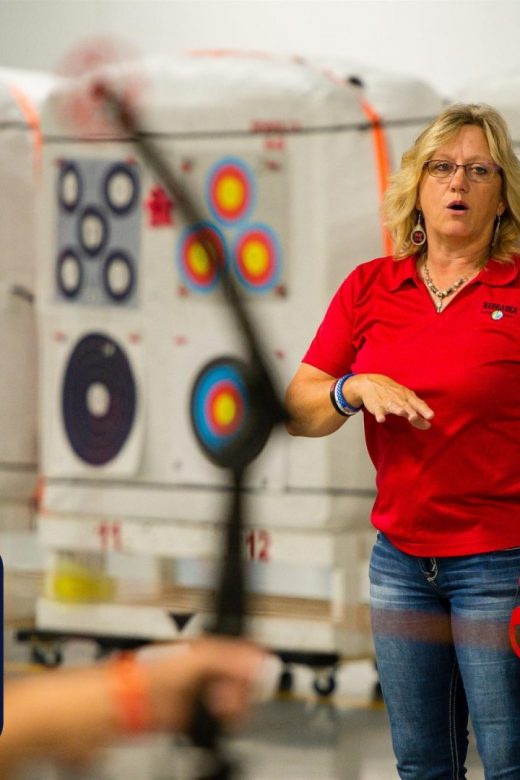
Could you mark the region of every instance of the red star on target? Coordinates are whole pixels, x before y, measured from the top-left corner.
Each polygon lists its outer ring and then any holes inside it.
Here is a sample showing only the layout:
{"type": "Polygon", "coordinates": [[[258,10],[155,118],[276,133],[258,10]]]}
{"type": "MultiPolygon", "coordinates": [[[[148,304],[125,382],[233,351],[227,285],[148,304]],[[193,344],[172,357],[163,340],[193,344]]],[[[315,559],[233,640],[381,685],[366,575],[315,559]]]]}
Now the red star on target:
{"type": "Polygon", "coordinates": [[[172,212],[174,204],[172,200],[161,186],[157,185],[151,189],[145,204],[149,214],[149,227],[155,227],[169,225],[173,224],[172,212]]]}

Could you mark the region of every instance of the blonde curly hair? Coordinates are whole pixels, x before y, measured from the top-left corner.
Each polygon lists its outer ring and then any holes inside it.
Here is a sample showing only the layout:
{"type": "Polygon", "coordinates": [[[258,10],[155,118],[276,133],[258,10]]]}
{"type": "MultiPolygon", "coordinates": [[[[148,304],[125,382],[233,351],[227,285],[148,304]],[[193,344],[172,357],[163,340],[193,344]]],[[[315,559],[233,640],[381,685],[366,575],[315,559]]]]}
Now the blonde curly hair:
{"type": "Polygon", "coordinates": [[[403,154],[400,168],[391,177],[383,202],[383,216],[385,223],[395,242],[394,258],[399,259],[422,252],[424,247],[416,247],[409,238],[418,218],[416,204],[420,181],[425,174],[424,163],[429,160],[439,147],[448,142],[466,125],[473,125],[483,128],[492,158],[502,169],[502,196],[508,206],[502,216],[498,235],[493,248],[493,258],[505,262],[512,262],[512,256],[519,251],[520,227],[520,163],[513,149],[511,137],[504,119],[494,108],[485,104],[468,104],[458,103],[449,106],[420,134],[411,148],[403,154]]]}

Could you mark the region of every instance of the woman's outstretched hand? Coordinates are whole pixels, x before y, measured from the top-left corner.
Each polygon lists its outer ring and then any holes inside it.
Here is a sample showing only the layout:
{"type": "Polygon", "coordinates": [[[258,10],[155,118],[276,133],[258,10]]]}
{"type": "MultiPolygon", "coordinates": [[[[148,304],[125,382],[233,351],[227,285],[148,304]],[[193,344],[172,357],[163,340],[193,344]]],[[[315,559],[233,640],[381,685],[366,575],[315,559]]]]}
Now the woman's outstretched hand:
{"type": "Polygon", "coordinates": [[[415,392],[396,382],[387,376],[379,374],[361,374],[350,377],[343,386],[343,392],[347,401],[355,406],[363,405],[376,419],[380,423],[384,423],[388,415],[404,416],[412,426],[421,430],[426,430],[430,428],[434,412],[415,392]]]}
{"type": "MultiPolygon", "coordinates": [[[[288,386],[286,394],[286,405],[289,415],[289,420],[286,426],[289,433],[298,436],[326,436],[338,430],[349,418],[339,415],[330,401],[330,386],[337,378],[303,362],[288,386]]],[[[345,400],[353,407],[364,407],[380,423],[384,423],[388,415],[395,415],[405,417],[415,429],[426,430],[430,428],[434,412],[427,404],[411,390],[384,375],[368,373],[351,375],[343,384],[342,390],[345,400]]]]}

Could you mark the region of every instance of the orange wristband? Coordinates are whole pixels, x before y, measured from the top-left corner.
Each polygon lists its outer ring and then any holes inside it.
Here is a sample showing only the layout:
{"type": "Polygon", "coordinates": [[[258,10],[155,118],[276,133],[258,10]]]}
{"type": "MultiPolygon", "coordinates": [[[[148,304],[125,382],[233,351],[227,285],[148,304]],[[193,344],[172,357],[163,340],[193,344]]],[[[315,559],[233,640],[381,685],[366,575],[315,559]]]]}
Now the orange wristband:
{"type": "Polygon", "coordinates": [[[153,724],[152,707],[150,692],[150,681],[146,669],[136,658],[135,653],[121,653],[108,667],[112,692],[117,709],[117,715],[119,726],[124,733],[135,734],[151,730],[153,724]]]}

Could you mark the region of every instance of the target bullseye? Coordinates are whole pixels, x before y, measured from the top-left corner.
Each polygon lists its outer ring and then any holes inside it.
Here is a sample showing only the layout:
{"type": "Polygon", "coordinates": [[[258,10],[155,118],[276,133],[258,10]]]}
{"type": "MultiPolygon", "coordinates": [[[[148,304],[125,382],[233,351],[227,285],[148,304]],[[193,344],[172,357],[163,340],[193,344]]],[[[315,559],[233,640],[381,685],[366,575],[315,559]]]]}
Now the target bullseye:
{"type": "Polygon", "coordinates": [[[177,256],[180,273],[183,280],[189,288],[198,292],[208,292],[214,288],[218,282],[219,276],[219,269],[224,261],[226,254],[224,237],[216,227],[207,222],[200,222],[185,230],[180,239],[177,256]]]}
{"type": "Polygon", "coordinates": [[[211,458],[218,457],[219,454],[239,432],[243,424],[248,402],[247,388],[238,362],[232,359],[218,359],[209,363],[198,376],[192,394],[191,409],[193,426],[199,442],[205,451],[211,458]]]}
{"type": "Polygon", "coordinates": [[[235,242],[233,254],[233,267],[240,282],[249,290],[256,293],[262,293],[270,290],[280,282],[281,272],[281,247],[276,233],[267,225],[259,223],[248,227],[240,233],[235,242]]]}
{"type": "Polygon", "coordinates": [[[253,207],[255,190],[253,173],[247,165],[237,158],[229,157],[218,162],[211,170],[208,177],[207,192],[208,205],[212,215],[216,221],[230,225],[244,219],[253,207]]]}
{"type": "Polygon", "coordinates": [[[239,429],[244,417],[244,400],[243,389],[234,382],[227,379],[222,379],[214,384],[208,392],[206,406],[206,417],[209,431],[214,438],[231,436],[239,429]]]}
{"type": "Polygon", "coordinates": [[[191,396],[191,419],[195,435],[206,456],[214,463],[225,468],[243,466],[257,456],[263,447],[269,433],[259,422],[261,416],[251,403],[251,386],[250,369],[243,361],[230,357],[222,357],[211,361],[201,370],[195,381],[191,396]]]}
{"type": "Polygon", "coordinates": [[[83,338],[75,345],[67,364],[62,391],[62,411],[64,427],[71,446],[80,459],[93,466],[101,466],[114,459],[123,447],[133,427],[137,404],[136,387],[132,371],[126,355],[119,345],[103,333],[93,333],[83,338]]]}

